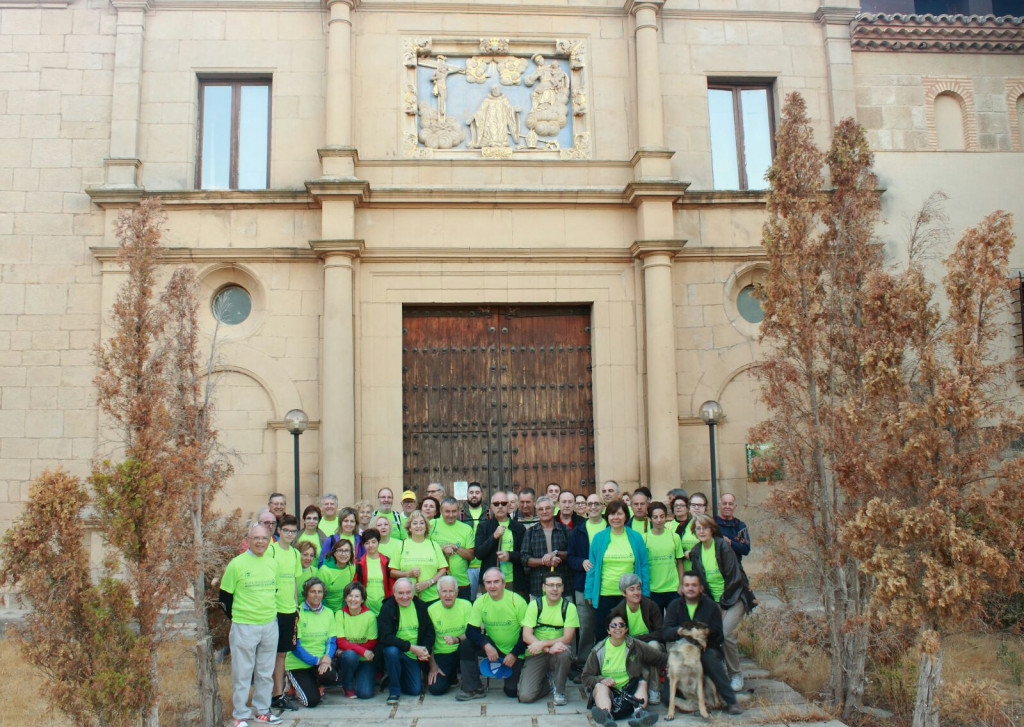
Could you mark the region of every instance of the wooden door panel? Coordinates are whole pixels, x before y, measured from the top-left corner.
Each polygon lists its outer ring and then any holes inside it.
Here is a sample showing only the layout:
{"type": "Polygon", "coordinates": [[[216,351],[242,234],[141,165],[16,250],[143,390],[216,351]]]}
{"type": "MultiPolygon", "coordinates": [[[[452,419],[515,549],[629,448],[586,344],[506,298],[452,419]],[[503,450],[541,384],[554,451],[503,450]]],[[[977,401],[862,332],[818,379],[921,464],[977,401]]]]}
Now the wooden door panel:
{"type": "Polygon", "coordinates": [[[496,490],[530,486],[541,491],[552,481],[576,492],[593,491],[593,426],[591,394],[589,308],[545,308],[524,306],[487,308],[406,308],[403,317],[403,463],[405,486],[422,492],[429,481],[439,480],[447,484],[460,479],[481,482],[488,494],[496,490]]]}

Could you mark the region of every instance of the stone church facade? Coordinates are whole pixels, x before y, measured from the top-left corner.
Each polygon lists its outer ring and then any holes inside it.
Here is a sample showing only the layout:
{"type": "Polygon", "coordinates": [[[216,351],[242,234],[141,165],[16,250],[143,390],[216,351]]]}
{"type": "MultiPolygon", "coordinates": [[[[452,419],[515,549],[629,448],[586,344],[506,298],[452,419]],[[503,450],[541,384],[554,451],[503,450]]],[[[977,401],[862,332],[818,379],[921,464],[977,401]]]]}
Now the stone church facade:
{"type": "MultiPolygon", "coordinates": [[[[380,0],[10,0],[0,3],[0,264],[0,479],[0,528],[18,513],[32,478],[58,464],[81,474],[110,448],[93,398],[93,354],[124,273],[116,261],[113,219],[144,196],[160,196],[166,213],[166,265],[194,265],[202,281],[202,314],[207,334],[217,331],[216,394],[221,439],[238,455],[224,501],[252,512],[275,490],[292,493],[292,439],[282,420],[288,409],[303,408],[312,424],[301,440],[303,505],[327,491],[347,502],[438,480],[542,488],[551,481],[582,492],[609,478],[631,488],[708,490],[708,431],[697,413],[702,402],[717,399],[727,415],[716,431],[720,488],[737,493],[741,516],[755,524],[766,487],[747,475],[748,428],[763,412],[750,370],[758,358],[758,304],[749,293],[766,268],[760,238],[772,134],[786,93],[803,94],[821,145],[838,119],[853,115],[867,128],[884,192],[885,237],[894,260],[899,259],[911,214],[935,191],[943,190],[954,235],[996,207],[1013,211],[1024,233],[1024,29],[1020,2],[939,2],[950,15],[926,15],[936,3],[796,0],[499,0],[476,2],[380,0]]],[[[1006,348],[1021,347],[1019,313],[1007,316],[1006,348]]],[[[1013,265],[1024,269],[1024,247],[1017,245],[1013,265]]]]}

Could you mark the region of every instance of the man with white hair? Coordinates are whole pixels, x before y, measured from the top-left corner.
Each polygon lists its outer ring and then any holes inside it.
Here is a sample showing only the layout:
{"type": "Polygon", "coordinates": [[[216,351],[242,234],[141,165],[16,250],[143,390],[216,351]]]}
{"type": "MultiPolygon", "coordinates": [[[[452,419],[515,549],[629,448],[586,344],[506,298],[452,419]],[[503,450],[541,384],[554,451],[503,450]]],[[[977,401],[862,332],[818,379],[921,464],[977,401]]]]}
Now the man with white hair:
{"type": "Polygon", "coordinates": [[[221,580],[219,598],[231,623],[229,638],[231,657],[233,692],[233,714],[235,727],[247,727],[254,714],[248,705],[250,685],[254,686],[252,701],[256,721],[266,724],[279,724],[283,721],[270,711],[275,661],[278,642],[278,626],[276,600],[278,578],[276,562],[264,556],[271,541],[269,528],[257,523],[250,528],[247,539],[249,548],[229,562],[221,580]]]}
{"type": "Polygon", "coordinates": [[[418,697],[422,689],[422,673],[420,665],[429,663],[431,650],[435,641],[435,631],[426,606],[420,599],[414,596],[414,583],[408,578],[403,577],[396,580],[393,587],[393,595],[383,602],[378,619],[378,645],[382,650],[385,667],[388,677],[389,696],[386,703],[393,705],[398,704],[401,693],[418,697]]]}

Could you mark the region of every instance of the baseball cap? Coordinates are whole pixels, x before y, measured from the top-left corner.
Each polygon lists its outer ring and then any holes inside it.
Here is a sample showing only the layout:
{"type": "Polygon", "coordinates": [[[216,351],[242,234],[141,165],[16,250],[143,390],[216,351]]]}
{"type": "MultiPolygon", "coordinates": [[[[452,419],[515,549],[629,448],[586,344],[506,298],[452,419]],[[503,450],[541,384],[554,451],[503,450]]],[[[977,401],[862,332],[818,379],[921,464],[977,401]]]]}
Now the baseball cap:
{"type": "Polygon", "coordinates": [[[482,676],[503,679],[509,678],[512,674],[512,668],[506,665],[501,661],[490,661],[484,658],[479,665],[479,670],[482,676]]]}
{"type": "Polygon", "coordinates": [[[416,500],[417,498],[416,493],[411,490],[405,490],[402,494],[402,500],[416,500]]]}

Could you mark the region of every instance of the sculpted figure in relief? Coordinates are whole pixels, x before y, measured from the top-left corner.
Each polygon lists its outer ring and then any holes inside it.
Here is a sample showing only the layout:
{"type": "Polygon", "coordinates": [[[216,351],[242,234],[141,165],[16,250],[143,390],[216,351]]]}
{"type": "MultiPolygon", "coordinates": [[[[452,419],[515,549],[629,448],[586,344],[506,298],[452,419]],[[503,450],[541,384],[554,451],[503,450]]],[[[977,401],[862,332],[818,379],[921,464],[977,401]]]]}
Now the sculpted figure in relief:
{"type": "Polygon", "coordinates": [[[437,54],[436,61],[420,61],[420,65],[435,69],[431,76],[433,84],[432,94],[438,99],[438,116],[441,121],[446,120],[447,92],[447,83],[449,74],[466,73],[466,69],[448,65],[446,55],[437,54]]]}
{"type": "Polygon", "coordinates": [[[567,123],[569,96],[569,78],[554,60],[546,64],[542,55],[536,54],[533,59],[537,67],[535,72],[526,77],[525,85],[534,87],[531,93],[531,108],[526,120],[526,127],[540,137],[556,136],[567,123]]]}
{"type": "Polygon", "coordinates": [[[468,145],[471,148],[515,147],[520,136],[519,129],[519,112],[497,86],[493,86],[488,96],[481,102],[480,106],[469,123],[471,135],[468,145]],[[511,135],[512,141],[508,140],[511,135]]]}

